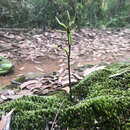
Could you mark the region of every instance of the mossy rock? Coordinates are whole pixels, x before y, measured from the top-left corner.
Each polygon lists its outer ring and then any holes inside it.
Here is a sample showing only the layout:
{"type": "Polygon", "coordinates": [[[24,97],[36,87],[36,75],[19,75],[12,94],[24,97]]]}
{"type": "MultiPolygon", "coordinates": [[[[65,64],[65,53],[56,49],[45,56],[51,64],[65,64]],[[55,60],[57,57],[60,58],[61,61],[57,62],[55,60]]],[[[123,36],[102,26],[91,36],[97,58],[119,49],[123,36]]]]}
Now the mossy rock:
{"type": "Polygon", "coordinates": [[[0,75],[4,75],[12,70],[13,66],[13,64],[7,60],[0,56],[0,75]]]}
{"type": "Polygon", "coordinates": [[[12,130],[41,130],[45,129],[46,121],[45,119],[54,120],[56,114],[59,107],[63,100],[65,101],[61,110],[58,116],[57,122],[59,127],[64,128],[68,127],[74,130],[79,129],[85,128],[91,130],[95,130],[99,128],[101,130],[119,130],[117,129],[125,130],[129,130],[130,125],[130,72],[128,71],[130,67],[130,63],[121,63],[117,64],[108,65],[105,69],[94,72],[85,77],[80,83],[73,87],[73,91],[72,89],[73,96],[77,102],[75,103],[69,101],[69,95],[64,92],[58,92],[54,94],[47,96],[40,97],[38,96],[25,97],[0,105],[0,112],[4,108],[8,113],[11,109],[15,107],[16,109],[12,117],[11,126],[12,130]],[[120,76],[110,77],[111,75],[122,72],[127,71],[120,76]]]}
{"type": "Polygon", "coordinates": [[[14,130],[44,130],[45,128],[45,119],[54,120],[55,116],[55,115],[63,100],[64,100],[64,104],[62,108],[63,109],[68,108],[68,107],[73,105],[74,104],[69,101],[69,95],[64,92],[59,92],[57,93],[53,94],[55,95],[41,97],[39,96],[29,96],[31,97],[26,96],[16,100],[1,105],[0,108],[1,112],[3,109],[3,107],[6,111],[10,111],[10,110],[15,107],[16,109],[13,115],[11,124],[11,128],[14,130]]]}
{"type": "MultiPolygon", "coordinates": [[[[107,91],[114,90],[112,91],[121,90],[121,91],[128,90],[130,87],[130,63],[118,63],[116,64],[112,64],[108,65],[105,69],[96,71],[92,73],[87,76],[82,80],[81,80],[79,84],[78,84],[74,87],[73,88],[73,92],[74,96],[75,96],[80,99],[84,99],[85,98],[89,96],[87,95],[92,95],[97,92],[100,96],[100,92],[102,96],[103,95],[106,93],[102,93],[101,90],[107,91]],[[111,78],[108,76],[112,75],[126,71],[127,70],[129,71],[125,73],[121,76],[123,77],[115,77],[111,78]]],[[[111,91],[110,93],[113,95],[111,91]]],[[[99,95],[94,95],[97,96],[99,95]]]]}

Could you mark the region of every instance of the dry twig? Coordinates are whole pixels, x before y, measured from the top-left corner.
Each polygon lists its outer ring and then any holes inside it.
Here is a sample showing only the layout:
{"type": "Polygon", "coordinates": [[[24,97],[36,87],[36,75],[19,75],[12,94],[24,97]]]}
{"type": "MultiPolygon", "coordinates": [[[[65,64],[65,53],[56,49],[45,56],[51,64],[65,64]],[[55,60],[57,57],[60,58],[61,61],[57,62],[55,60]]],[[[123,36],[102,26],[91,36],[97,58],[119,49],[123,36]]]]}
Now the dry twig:
{"type": "Polygon", "coordinates": [[[51,130],[54,130],[54,128],[57,118],[62,107],[64,103],[64,100],[63,100],[58,110],[57,111],[55,118],[52,124],[51,130]]]}

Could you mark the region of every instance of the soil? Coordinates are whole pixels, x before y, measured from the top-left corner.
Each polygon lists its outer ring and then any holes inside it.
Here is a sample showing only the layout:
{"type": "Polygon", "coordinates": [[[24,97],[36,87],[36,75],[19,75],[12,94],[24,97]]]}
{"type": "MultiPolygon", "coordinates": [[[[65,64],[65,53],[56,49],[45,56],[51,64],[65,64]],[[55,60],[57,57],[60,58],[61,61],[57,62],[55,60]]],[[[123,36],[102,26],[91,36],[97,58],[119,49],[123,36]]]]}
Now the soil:
{"type": "MultiPolygon", "coordinates": [[[[14,66],[14,71],[4,76],[0,76],[0,86],[4,86],[10,83],[10,80],[12,80],[21,75],[30,72],[53,72],[57,71],[62,67],[66,67],[67,61],[64,52],[61,51],[56,48],[56,45],[61,45],[66,48],[66,35],[65,33],[54,30],[53,30],[49,32],[45,32],[41,30],[35,30],[35,29],[30,31],[24,32],[19,31],[17,32],[12,30],[10,31],[5,30],[0,31],[1,36],[0,39],[0,56],[2,56],[8,59],[13,62],[14,66]]],[[[130,62],[130,29],[115,30],[113,31],[108,30],[88,29],[81,29],[83,30],[73,32],[73,36],[72,55],[71,59],[72,63],[72,67],[76,67],[81,66],[87,64],[96,64],[101,62],[105,62],[114,63],[119,61],[130,62]]]]}

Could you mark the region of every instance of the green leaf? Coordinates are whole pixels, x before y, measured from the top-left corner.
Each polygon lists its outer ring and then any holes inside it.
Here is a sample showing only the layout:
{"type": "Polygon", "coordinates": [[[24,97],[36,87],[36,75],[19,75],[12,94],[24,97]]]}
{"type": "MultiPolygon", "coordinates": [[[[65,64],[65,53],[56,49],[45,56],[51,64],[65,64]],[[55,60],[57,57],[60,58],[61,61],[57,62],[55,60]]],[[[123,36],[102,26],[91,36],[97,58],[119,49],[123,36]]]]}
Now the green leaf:
{"type": "Polygon", "coordinates": [[[66,53],[67,57],[69,53],[68,52],[66,48],[62,48],[62,50],[66,53]]]}
{"type": "Polygon", "coordinates": [[[74,19],[70,22],[70,26],[72,26],[75,22],[76,18],[76,14],[73,18],[74,19]]]}
{"type": "Polygon", "coordinates": [[[66,31],[60,30],[56,30],[61,33],[66,33],[66,31]]]}
{"type": "Polygon", "coordinates": [[[11,69],[12,71],[13,65],[13,64],[7,60],[6,60],[2,58],[2,60],[0,62],[0,75],[4,74],[10,71],[11,69]]]}
{"type": "Polygon", "coordinates": [[[0,61],[2,61],[3,57],[1,55],[0,57],[0,61]]]}
{"type": "Polygon", "coordinates": [[[69,43],[71,46],[72,42],[72,33],[70,33],[69,36],[69,43]]]}
{"type": "Polygon", "coordinates": [[[58,46],[56,47],[64,51],[66,53],[67,57],[69,53],[68,53],[67,49],[62,47],[63,46],[58,46]]]}
{"type": "Polygon", "coordinates": [[[70,15],[68,9],[67,11],[67,15],[69,23],[70,21],[70,15]]]}
{"type": "Polygon", "coordinates": [[[67,27],[64,23],[60,22],[58,18],[56,16],[56,19],[59,24],[66,29],[67,29],[67,27]]]}
{"type": "Polygon", "coordinates": [[[71,27],[75,22],[76,21],[71,21],[70,24],[71,27]]]}

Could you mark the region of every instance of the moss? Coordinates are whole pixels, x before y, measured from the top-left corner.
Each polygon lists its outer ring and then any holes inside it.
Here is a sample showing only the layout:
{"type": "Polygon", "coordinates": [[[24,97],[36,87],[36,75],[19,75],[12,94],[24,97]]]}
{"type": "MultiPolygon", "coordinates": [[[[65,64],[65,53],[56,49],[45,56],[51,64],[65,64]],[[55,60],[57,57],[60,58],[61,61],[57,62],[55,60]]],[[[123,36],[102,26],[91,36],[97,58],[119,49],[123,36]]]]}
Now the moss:
{"type": "Polygon", "coordinates": [[[16,109],[12,117],[12,119],[11,128],[14,130],[30,130],[28,129],[37,130],[41,130],[45,129],[45,119],[48,118],[51,120],[54,120],[54,118],[59,107],[63,100],[64,100],[64,102],[63,109],[64,109],[72,105],[74,105],[67,99],[69,99],[69,95],[64,92],[59,92],[55,94],[54,95],[41,97],[39,96],[25,96],[19,99],[14,100],[4,104],[0,105],[0,110],[2,111],[3,109],[7,112],[11,110],[12,108],[16,108],[16,109]]]}
{"type": "MultiPolygon", "coordinates": [[[[123,93],[123,90],[127,90],[130,86],[130,73],[129,71],[120,77],[116,77],[110,78],[109,76],[114,74],[119,73],[123,71],[128,69],[130,67],[130,63],[121,63],[119,64],[114,64],[108,65],[105,69],[96,71],[87,76],[82,80],[81,81],[81,82],[74,87],[73,88],[73,95],[80,99],[84,99],[85,98],[89,95],[93,94],[96,90],[98,93],[102,90],[101,89],[105,90],[104,89],[109,92],[109,91],[113,90],[113,91],[118,89],[122,91],[123,93]],[[93,91],[90,91],[91,90],[93,91]]],[[[111,94],[113,94],[112,91],[111,94]]]]}
{"type": "Polygon", "coordinates": [[[73,95],[79,98],[80,99],[82,99],[86,97],[88,93],[89,90],[89,86],[90,87],[97,83],[102,82],[108,77],[109,74],[110,76],[111,72],[108,70],[104,69],[99,71],[94,72],[88,76],[86,76],[83,80],[82,79],[80,83],[76,85],[73,89],[73,95]]]}
{"type": "Polygon", "coordinates": [[[107,66],[107,70],[108,69],[113,73],[117,73],[127,69],[127,70],[130,69],[130,63],[126,63],[120,62],[122,63],[110,64],[111,65],[107,66]]]}
{"type": "Polygon", "coordinates": [[[85,77],[80,83],[73,87],[73,95],[78,101],[77,103],[73,103],[69,101],[69,95],[64,92],[57,92],[44,97],[36,96],[26,97],[26,96],[16,100],[0,105],[0,112],[4,108],[8,113],[11,109],[15,107],[16,109],[13,115],[11,125],[12,130],[30,130],[28,129],[37,130],[41,130],[45,129],[45,120],[48,119],[53,121],[56,113],[60,105],[63,100],[65,101],[63,106],[58,117],[58,126],[63,127],[69,127],[75,129],[81,129],[81,127],[91,130],[96,130],[98,126],[102,130],[118,130],[116,129],[128,130],[130,122],[130,74],[128,71],[120,76],[110,78],[109,76],[123,71],[130,68],[130,64],[126,63],[116,64],[108,65],[105,69],[94,72],[85,77]]]}
{"type": "Polygon", "coordinates": [[[15,80],[18,82],[22,83],[27,81],[26,77],[23,75],[19,77],[15,80]]]}
{"type": "Polygon", "coordinates": [[[65,111],[61,116],[60,121],[65,123],[61,124],[64,126],[68,126],[74,128],[76,128],[82,126],[87,126],[87,128],[99,127],[103,130],[111,130],[115,127],[116,130],[118,126],[119,127],[122,127],[123,121],[122,123],[121,119],[127,120],[128,117],[129,119],[129,115],[128,111],[130,107],[130,98],[128,97],[122,97],[118,98],[114,96],[96,96],[98,97],[86,99],[87,98],[74,106],[70,107],[67,109],[65,111]],[[96,124],[95,122],[96,120],[96,124]]]}

